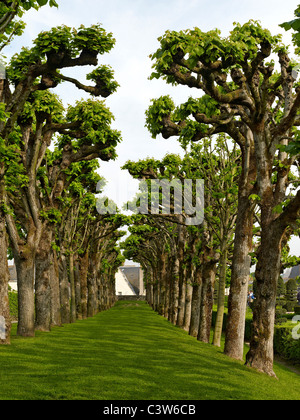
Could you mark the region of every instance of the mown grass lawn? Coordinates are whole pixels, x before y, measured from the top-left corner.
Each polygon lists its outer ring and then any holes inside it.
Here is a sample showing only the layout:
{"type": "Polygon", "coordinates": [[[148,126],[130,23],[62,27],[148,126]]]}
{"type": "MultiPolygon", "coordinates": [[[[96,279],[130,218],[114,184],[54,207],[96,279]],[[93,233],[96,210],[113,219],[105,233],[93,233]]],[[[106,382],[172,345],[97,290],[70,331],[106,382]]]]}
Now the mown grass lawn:
{"type": "Polygon", "coordinates": [[[69,400],[79,399],[90,400],[220,400],[292,399],[298,400],[300,396],[300,376],[279,365],[274,366],[278,380],[256,372],[225,356],[220,349],[199,342],[155,313],[145,302],[118,302],[115,307],[92,318],[54,329],[49,333],[37,333],[35,338],[24,339],[16,336],[14,326],[11,346],[0,346],[0,400],[28,400],[32,399],[69,400]]]}

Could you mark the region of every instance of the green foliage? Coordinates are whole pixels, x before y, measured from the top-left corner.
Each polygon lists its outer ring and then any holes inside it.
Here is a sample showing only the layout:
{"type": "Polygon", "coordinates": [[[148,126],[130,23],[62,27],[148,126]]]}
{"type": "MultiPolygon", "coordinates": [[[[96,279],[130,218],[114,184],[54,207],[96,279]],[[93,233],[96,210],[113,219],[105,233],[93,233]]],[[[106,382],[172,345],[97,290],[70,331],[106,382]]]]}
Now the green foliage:
{"type": "Polygon", "coordinates": [[[274,349],[277,354],[284,358],[289,360],[298,362],[299,364],[300,358],[300,340],[295,340],[292,336],[291,332],[294,327],[280,326],[276,326],[274,333],[274,349]]]}
{"type": "Polygon", "coordinates": [[[49,4],[50,7],[58,7],[58,5],[56,1],[54,0],[26,0],[24,1],[19,1],[20,6],[24,8],[24,10],[28,11],[29,10],[32,8],[36,9],[36,10],[45,5],[49,4]]]}
{"type": "Polygon", "coordinates": [[[286,284],[286,300],[292,302],[297,302],[297,283],[295,279],[289,279],[286,284]]]}
{"type": "Polygon", "coordinates": [[[1,102],[0,105],[0,121],[5,122],[6,119],[9,118],[9,113],[5,111],[6,106],[5,103],[1,102]]]}
{"type": "Polygon", "coordinates": [[[54,208],[52,208],[48,210],[43,210],[40,212],[40,216],[45,220],[46,220],[51,224],[57,224],[61,223],[62,219],[62,212],[54,208]]]}
{"type": "MultiPolygon", "coordinates": [[[[79,139],[76,146],[79,147],[83,144],[106,144],[110,147],[115,147],[120,140],[121,136],[119,131],[111,129],[111,124],[114,119],[114,117],[110,110],[105,105],[104,101],[103,101],[89,99],[85,101],[77,101],[75,106],[70,106],[67,111],[66,118],[67,122],[78,122],[80,125],[80,129],[83,133],[82,138],[79,139]]],[[[76,147],[75,143],[73,147],[76,147]]]]}
{"type": "Polygon", "coordinates": [[[14,55],[10,61],[9,65],[7,66],[6,73],[7,79],[13,83],[17,83],[23,80],[27,77],[28,71],[31,66],[41,63],[41,58],[39,54],[36,50],[23,47],[22,48],[21,52],[14,55]]]}
{"type": "Polygon", "coordinates": [[[97,86],[102,88],[104,87],[111,93],[116,91],[119,86],[119,84],[113,79],[114,77],[114,72],[111,67],[106,65],[102,65],[87,75],[87,80],[91,80],[95,82],[97,86]]]}
{"type": "Polygon", "coordinates": [[[162,122],[163,118],[169,116],[175,107],[173,100],[168,96],[163,96],[158,99],[152,100],[152,104],[146,112],[146,126],[152,135],[153,138],[156,138],[157,135],[160,134],[162,127],[162,122]]]}
{"type": "Polygon", "coordinates": [[[74,58],[83,51],[88,52],[92,52],[98,54],[104,54],[105,52],[109,52],[116,42],[111,33],[107,33],[101,26],[100,23],[87,28],[83,24],[77,29],[64,25],[53,28],[49,31],[45,31],[40,33],[34,42],[35,49],[43,58],[47,55],[59,52],[66,52],[70,57],[74,58]]]}
{"type": "Polygon", "coordinates": [[[14,321],[16,321],[18,317],[18,295],[16,292],[10,291],[9,294],[9,304],[11,320],[14,321]]]}
{"type": "Polygon", "coordinates": [[[277,286],[277,296],[279,297],[285,295],[286,289],[284,281],[282,277],[283,276],[279,276],[277,286]]]}
{"type": "Polygon", "coordinates": [[[174,113],[174,120],[179,121],[184,120],[190,116],[198,113],[205,114],[209,119],[215,115],[221,114],[218,108],[218,103],[207,95],[204,95],[199,98],[195,99],[191,97],[184,103],[177,107],[174,113]]]}
{"type": "MultiPolygon", "coordinates": [[[[55,27],[48,31],[42,31],[33,42],[33,46],[31,49],[23,47],[21,52],[14,55],[7,69],[7,78],[14,83],[23,80],[26,76],[30,67],[39,64],[44,63],[55,54],[62,54],[59,59],[56,55],[55,68],[58,69],[64,67],[63,56],[68,59],[81,57],[83,55],[90,55],[96,58],[97,54],[103,54],[110,51],[116,42],[111,33],[107,33],[99,24],[87,28],[82,25],[79,29],[69,27],[65,25],[55,27]]],[[[116,82],[112,80],[112,70],[107,66],[103,66],[91,73],[88,77],[92,80],[96,79],[100,83],[106,85],[112,92],[116,90],[117,86],[116,82]]]]}
{"type": "Polygon", "coordinates": [[[151,79],[161,77],[171,84],[178,84],[171,72],[167,72],[171,67],[174,60],[182,60],[184,56],[184,65],[180,69],[185,73],[189,70],[193,70],[197,68],[197,63],[200,62],[204,64],[211,63],[221,60],[224,68],[230,69],[238,65],[241,66],[245,60],[252,60],[258,55],[258,45],[268,42],[276,49],[283,48],[280,35],[274,36],[267,30],[263,29],[259,22],[251,20],[243,25],[235,23],[235,27],[228,38],[222,38],[218,29],[206,32],[202,31],[198,28],[178,32],[174,31],[166,31],[164,35],[158,39],[160,43],[160,47],[155,53],[150,56],[155,63],[153,65],[154,71],[150,77],[151,79]]]}
{"type": "Polygon", "coordinates": [[[269,30],[262,28],[262,27],[259,21],[250,20],[250,21],[243,25],[238,23],[234,23],[235,28],[230,34],[230,40],[233,46],[233,52],[232,57],[233,59],[244,60],[246,56],[247,60],[252,60],[257,56],[258,50],[257,48],[259,44],[268,43],[272,46],[274,51],[282,50],[284,47],[281,43],[282,39],[281,35],[272,36],[269,30]]]}
{"type": "Polygon", "coordinates": [[[6,190],[12,193],[19,192],[21,188],[27,185],[28,181],[28,177],[25,170],[24,166],[20,162],[20,157],[21,151],[20,144],[21,138],[20,131],[21,130],[17,129],[8,135],[8,140],[6,143],[0,136],[0,162],[4,162],[6,169],[5,174],[6,190]]]}
{"type": "Polygon", "coordinates": [[[293,135],[293,140],[289,142],[289,144],[285,146],[283,145],[279,145],[278,148],[279,150],[284,151],[289,154],[293,156],[298,155],[300,152],[300,131],[294,128],[292,131],[293,135]]]}
{"type": "Polygon", "coordinates": [[[27,120],[31,120],[36,121],[36,113],[42,113],[50,116],[53,123],[57,123],[61,121],[63,117],[64,111],[64,107],[59,97],[55,94],[48,90],[44,90],[42,91],[36,91],[32,93],[25,104],[23,112],[20,117],[19,122],[26,122],[27,120]]]}
{"type": "Polygon", "coordinates": [[[50,7],[58,7],[57,1],[53,0],[19,0],[15,1],[10,0],[6,1],[0,1],[0,14],[1,18],[0,31],[0,50],[10,43],[14,36],[21,36],[25,28],[25,23],[19,19],[23,16],[25,12],[33,8],[37,10],[41,7],[49,4],[50,7]]]}
{"type": "Polygon", "coordinates": [[[294,31],[293,36],[293,40],[294,44],[298,47],[296,51],[299,55],[300,49],[300,6],[299,4],[294,13],[296,18],[288,22],[285,22],[279,25],[287,31],[292,29],[294,31]]]}
{"type": "Polygon", "coordinates": [[[72,28],[65,25],[53,28],[49,31],[45,32],[41,32],[36,39],[34,43],[37,51],[42,57],[45,57],[46,53],[64,51],[71,51],[71,45],[70,45],[72,37],[72,28]]]}

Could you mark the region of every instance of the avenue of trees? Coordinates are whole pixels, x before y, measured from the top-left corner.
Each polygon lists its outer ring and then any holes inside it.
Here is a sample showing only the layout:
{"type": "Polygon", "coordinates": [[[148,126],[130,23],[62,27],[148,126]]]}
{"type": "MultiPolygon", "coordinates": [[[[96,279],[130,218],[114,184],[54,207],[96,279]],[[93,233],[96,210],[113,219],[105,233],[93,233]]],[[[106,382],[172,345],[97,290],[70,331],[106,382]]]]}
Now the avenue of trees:
{"type": "MultiPolygon", "coordinates": [[[[250,21],[242,25],[237,22],[227,38],[218,29],[203,33],[198,27],[178,32],[168,30],[159,39],[159,48],[151,56],[153,63],[152,79],[162,79],[168,84],[190,88],[191,95],[186,102],[176,105],[169,95],[153,99],[146,113],[146,125],[152,137],[176,138],[183,148],[183,157],[170,153],[160,160],[148,158],[137,162],[129,161],[122,168],[144,183],[131,205],[138,211],[130,217],[119,214],[103,214],[97,210],[97,196],[102,162],[116,158],[116,149],[122,134],[111,127],[113,116],[103,99],[116,92],[118,85],[109,66],[98,64],[99,56],[109,52],[114,47],[115,39],[99,25],[75,28],[61,26],[39,34],[31,48],[24,48],[10,60],[0,81],[0,317],[5,320],[6,335],[1,344],[9,344],[11,324],[9,315],[7,254],[14,259],[18,280],[18,336],[34,336],[36,330],[49,331],[51,327],[81,319],[111,307],[115,301],[115,272],[128,259],[139,262],[144,270],[147,300],[154,310],[201,341],[210,343],[214,296],[217,292],[217,311],[213,339],[214,346],[220,346],[225,305],[225,287],[230,284],[224,353],[233,359],[243,360],[246,308],[251,265],[255,265],[256,298],[253,310],[252,337],[245,364],[273,377],[273,342],[277,287],[281,272],[288,262],[288,244],[292,235],[299,231],[300,202],[299,167],[300,84],[297,78],[297,65],[279,35],[274,36],[258,22],[250,21]],[[66,109],[54,90],[60,83],[71,84],[90,95],[88,100],[80,100],[66,109]],[[182,195],[166,197],[163,190],[157,192],[161,205],[154,210],[153,199],[148,188],[153,180],[180,183],[182,195]],[[204,179],[204,208],[201,222],[193,223],[193,213],[185,201],[186,195],[194,193],[192,209],[198,208],[197,189],[184,181],[204,179]],[[93,66],[94,70],[87,74],[85,82],[64,75],[64,69],[93,66]],[[172,212],[167,214],[164,204],[169,200],[172,212]],[[128,226],[129,235],[120,243],[125,233],[122,226],[128,226]],[[178,201],[185,204],[183,212],[178,212],[178,201]]],[[[20,19],[27,10],[48,5],[58,7],[54,0],[6,1],[0,4],[0,52],[25,29],[20,19]]],[[[300,47],[300,8],[295,11],[296,19],[281,25],[287,30],[294,29],[295,54],[300,47]]]]}
{"type": "MultiPolygon", "coordinates": [[[[182,304],[185,298],[185,317],[191,317],[189,328],[186,322],[184,326],[201,340],[208,341],[211,320],[213,287],[218,266],[222,291],[219,304],[222,308],[225,268],[229,254],[231,272],[225,347],[225,353],[232,358],[243,360],[246,305],[251,262],[255,255],[256,298],[253,311],[252,338],[246,360],[247,365],[273,376],[273,340],[277,284],[282,266],[281,254],[290,237],[299,227],[300,198],[298,164],[299,154],[298,137],[300,93],[295,62],[291,59],[287,48],[282,44],[280,36],[274,36],[258,22],[250,21],[243,25],[236,23],[228,38],[223,38],[218,30],[203,32],[198,28],[178,32],[168,31],[159,39],[160,47],[151,57],[153,61],[152,79],[161,77],[167,84],[187,86],[193,94],[185,103],[176,105],[169,95],[154,99],[146,113],[146,125],[154,138],[160,135],[166,139],[174,136],[185,146],[192,144],[191,151],[185,159],[195,159],[192,174],[185,170],[184,161],[172,163],[172,168],[165,167],[163,162],[129,162],[125,167],[137,178],[159,177],[161,173],[177,177],[202,177],[205,181],[205,221],[198,227],[184,227],[181,219],[147,217],[146,221],[137,219],[129,237],[124,245],[126,254],[131,255],[143,265],[147,274],[149,301],[173,322],[182,325],[182,304]],[[206,139],[227,136],[231,139],[234,152],[240,151],[236,160],[228,154],[223,164],[219,163],[220,154],[203,149],[206,139]],[[236,185],[237,191],[229,191],[222,172],[225,168],[229,185],[236,185]],[[213,179],[208,165],[213,165],[213,179]],[[195,156],[195,145],[201,145],[195,156]],[[193,308],[194,298],[200,302],[193,308]],[[234,160],[238,165],[232,173],[234,160]],[[139,227],[146,222],[150,228],[139,227]],[[230,248],[233,233],[233,250],[230,248]],[[234,205],[230,204],[234,194],[234,205]]],[[[299,19],[285,25],[286,29],[299,29],[299,19]]]]}
{"type": "MultiPolygon", "coordinates": [[[[121,133],[111,128],[113,116],[100,97],[104,98],[115,92],[118,86],[110,67],[103,65],[98,66],[98,56],[108,52],[113,48],[115,41],[111,33],[107,33],[99,24],[87,28],[83,26],[77,29],[63,26],[39,34],[31,49],[24,48],[10,60],[0,82],[1,111],[0,120],[0,291],[0,315],[5,321],[5,338],[0,342],[9,343],[11,329],[8,302],[8,284],[9,276],[7,262],[8,250],[16,265],[18,284],[18,336],[33,336],[36,330],[49,331],[52,325],[60,325],[93,315],[99,311],[110,307],[114,302],[114,274],[124,260],[117,245],[119,238],[125,233],[118,229],[125,223],[122,215],[99,215],[96,209],[96,199],[97,185],[101,178],[97,171],[99,167],[99,159],[107,161],[116,157],[115,148],[121,140],[121,133]],[[78,101],[66,110],[55,93],[55,87],[62,82],[72,83],[78,88],[90,94],[90,99],[78,101]],[[64,75],[62,70],[80,66],[93,66],[94,70],[85,76],[92,84],[85,84],[64,75]]],[[[8,1],[1,3],[1,46],[5,47],[14,35],[20,35],[25,25],[17,19],[31,7],[38,8],[45,5],[48,1],[8,1]]],[[[50,6],[57,6],[56,2],[50,1],[50,6]]]]}

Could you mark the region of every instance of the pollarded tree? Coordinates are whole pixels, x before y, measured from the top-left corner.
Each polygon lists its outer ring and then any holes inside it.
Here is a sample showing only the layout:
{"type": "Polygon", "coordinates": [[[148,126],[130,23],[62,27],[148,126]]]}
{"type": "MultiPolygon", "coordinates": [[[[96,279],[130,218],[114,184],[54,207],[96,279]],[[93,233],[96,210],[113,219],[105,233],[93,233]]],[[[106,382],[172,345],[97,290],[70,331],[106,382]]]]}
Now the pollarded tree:
{"type": "MultiPolygon", "coordinates": [[[[93,100],[77,103],[74,107],[70,107],[65,117],[58,121],[52,118],[51,102],[38,100],[41,92],[55,87],[62,80],[71,83],[95,96],[107,96],[116,90],[117,83],[112,80],[112,72],[107,66],[101,66],[86,77],[95,82],[95,86],[86,86],[74,79],[63,76],[60,72],[62,68],[90,65],[96,66],[98,62],[98,55],[109,51],[114,46],[114,39],[97,24],[89,28],[81,27],[77,30],[66,27],[53,28],[50,32],[42,32],[35,41],[33,49],[23,49],[21,53],[13,58],[7,72],[8,77],[4,84],[3,99],[7,116],[0,126],[0,134],[4,144],[9,145],[13,136],[20,136],[19,156],[27,181],[23,186],[26,190],[23,212],[28,213],[23,220],[29,230],[25,233],[26,241],[19,234],[11,214],[7,212],[6,218],[18,268],[20,272],[19,277],[24,287],[20,287],[19,297],[25,304],[19,304],[20,310],[24,312],[19,321],[18,333],[22,335],[33,335],[34,328],[33,313],[33,280],[34,260],[37,248],[43,235],[43,225],[39,212],[43,206],[39,205],[39,197],[37,181],[38,172],[54,134],[59,133],[66,135],[58,176],[64,178],[63,172],[71,163],[100,157],[108,161],[113,154],[113,149],[119,139],[119,133],[109,127],[112,116],[103,103],[93,100]],[[23,114],[28,102],[32,104],[33,116],[23,114]],[[72,139],[76,139],[76,151],[71,143],[72,139]]],[[[55,194],[59,195],[60,179],[56,179],[55,194]]],[[[9,200],[4,197],[7,205],[9,200]]]]}
{"type": "MultiPolygon", "coordinates": [[[[159,292],[162,283],[167,280],[165,277],[166,269],[159,270],[162,268],[161,262],[165,260],[164,257],[166,253],[165,244],[165,239],[164,230],[155,226],[153,219],[147,215],[136,215],[131,217],[131,222],[128,229],[130,234],[121,245],[125,258],[141,263],[145,275],[146,289],[146,297],[147,301],[152,308],[168,318],[172,322],[173,318],[171,311],[171,305],[165,304],[170,301],[170,294],[166,290],[164,296],[166,299],[164,301],[159,292]]],[[[169,274],[171,277],[173,272],[171,259],[170,257],[169,274]]]]}
{"type": "Polygon", "coordinates": [[[88,287],[88,299],[87,312],[89,317],[104,309],[108,309],[114,302],[115,288],[114,279],[114,275],[118,267],[116,267],[116,261],[120,261],[119,255],[118,242],[127,232],[118,229],[126,223],[127,217],[119,214],[111,215],[101,215],[97,214],[95,221],[91,226],[91,236],[89,242],[89,265],[87,281],[88,287]]]}
{"type": "MultiPolygon", "coordinates": [[[[7,251],[7,239],[5,221],[5,217],[6,207],[3,199],[5,194],[4,178],[5,168],[5,163],[10,159],[14,159],[15,156],[13,151],[7,149],[4,139],[0,138],[0,147],[1,151],[0,164],[0,251],[0,265],[0,306],[1,328],[1,333],[0,344],[8,344],[10,341],[10,331],[11,327],[9,310],[8,289],[9,274],[6,255],[7,251]]],[[[37,1],[33,0],[24,1],[16,0],[5,0],[0,3],[0,53],[11,42],[14,36],[20,36],[24,30],[25,24],[18,19],[23,16],[24,12],[33,7],[36,9],[48,3],[48,0],[41,0],[37,1]]],[[[9,117],[9,114],[5,113],[5,83],[6,76],[3,63],[0,63],[0,114],[1,124],[4,124],[9,117]]],[[[57,3],[53,0],[49,1],[50,6],[57,6],[57,3]]]]}
{"type": "Polygon", "coordinates": [[[201,144],[197,143],[192,143],[186,152],[183,162],[185,162],[185,173],[187,177],[191,176],[204,179],[205,205],[204,215],[206,222],[207,230],[213,239],[212,247],[215,249],[215,255],[219,254],[217,259],[218,265],[218,305],[213,344],[219,346],[221,337],[225,304],[225,288],[228,259],[232,251],[233,236],[237,213],[237,198],[238,186],[237,184],[240,172],[240,153],[237,147],[231,144],[230,140],[223,135],[218,135],[214,140],[210,139],[204,140],[201,144]]]}
{"type": "Polygon", "coordinates": [[[299,216],[300,192],[286,202],[286,194],[289,173],[296,158],[291,156],[282,148],[297,137],[297,127],[300,121],[298,113],[300,102],[300,92],[294,77],[293,66],[285,47],[280,44],[280,36],[273,36],[257,22],[251,21],[243,25],[236,24],[228,37],[223,38],[218,30],[203,33],[199,28],[178,32],[166,32],[160,39],[160,48],[152,55],[154,71],[151,78],[163,78],[167,83],[184,85],[199,91],[203,95],[195,99],[191,98],[185,103],[176,108],[169,96],[154,101],[147,113],[147,125],[153,135],[162,134],[164,138],[175,136],[191,141],[199,141],[205,137],[223,132],[227,134],[240,146],[242,154],[242,170],[239,187],[239,200],[236,227],[225,351],[229,356],[239,359],[243,359],[243,348],[246,300],[252,242],[253,212],[254,207],[249,197],[254,194],[259,195],[261,215],[261,244],[257,259],[256,277],[258,286],[253,325],[253,336],[247,359],[248,365],[273,376],[273,343],[276,288],[280,264],[281,241],[285,231],[299,216]],[[270,58],[274,52],[280,71],[275,71],[275,64],[270,58]],[[275,212],[279,205],[283,211],[279,214],[275,212]],[[275,170],[276,182],[272,183],[275,170]]]}
{"type": "MultiPolygon", "coordinates": [[[[51,106],[45,107],[45,102],[39,97],[42,111],[38,108],[35,112],[36,119],[18,119],[21,129],[20,150],[21,158],[19,162],[27,182],[9,197],[9,203],[22,227],[22,238],[16,226],[15,221],[11,214],[7,212],[7,223],[13,249],[18,276],[19,288],[19,315],[20,335],[22,330],[21,326],[26,319],[22,309],[29,315],[32,323],[32,310],[29,305],[30,300],[28,293],[33,298],[33,285],[34,271],[36,266],[36,285],[37,295],[43,301],[43,293],[49,289],[50,259],[49,261],[53,230],[49,221],[49,215],[51,220],[57,207],[58,200],[68,178],[68,168],[77,162],[90,160],[100,157],[107,160],[112,156],[113,150],[119,139],[119,133],[110,128],[111,114],[102,102],[90,100],[78,103],[75,107],[68,110],[65,121],[58,123],[50,117],[54,112],[51,106]],[[47,172],[49,166],[45,160],[47,149],[55,132],[64,133],[61,146],[60,160],[55,154],[55,161],[49,162],[51,173],[47,172]],[[32,283],[32,287],[28,287],[32,283]]],[[[37,325],[39,329],[47,329],[47,326],[38,321],[37,325]]],[[[40,307],[46,306],[44,301],[40,307]]]]}
{"type": "MultiPolygon", "coordinates": [[[[221,266],[220,273],[220,300],[217,325],[222,324],[224,310],[225,276],[222,269],[226,272],[227,258],[235,225],[237,188],[236,184],[239,174],[239,168],[237,164],[241,154],[235,148],[231,149],[223,136],[219,136],[214,145],[208,140],[202,145],[192,144],[187,154],[182,158],[172,155],[168,155],[161,161],[151,159],[135,162],[127,162],[123,168],[128,170],[135,177],[146,179],[180,181],[180,187],[186,180],[197,179],[204,179],[206,208],[204,214],[205,221],[199,226],[189,226],[185,225],[188,216],[180,205],[179,214],[164,217],[153,214],[148,217],[148,223],[157,223],[157,228],[162,232],[170,222],[175,227],[168,242],[178,264],[178,276],[173,276],[170,284],[165,285],[163,278],[157,279],[160,291],[165,288],[178,291],[172,297],[171,301],[175,306],[177,325],[181,327],[189,328],[190,334],[195,336],[202,341],[209,341],[210,335],[212,308],[212,299],[217,263],[221,266]],[[189,316],[185,313],[191,310],[190,324],[188,327],[185,322],[189,316]],[[191,305],[193,309],[187,308],[187,304],[191,305]]],[[[174,203],[170,210],[174,211],[178,200],[184,202],[185,189],[181,188],[182,200],[178,197],[176,193],[172,194],[174,203]]],[[[221,329],[217,328],[214,343],[219,346],[221,329]]],[[[167,192],[162,191],[161,204],[164,213],[164,202],[167,197],[167,192]]],[[[163,272],[162,268],[156,276],[161,277],[159,273],[163,272]]],[[[151,193],[152,203],[154,198],[151,193]]]]}

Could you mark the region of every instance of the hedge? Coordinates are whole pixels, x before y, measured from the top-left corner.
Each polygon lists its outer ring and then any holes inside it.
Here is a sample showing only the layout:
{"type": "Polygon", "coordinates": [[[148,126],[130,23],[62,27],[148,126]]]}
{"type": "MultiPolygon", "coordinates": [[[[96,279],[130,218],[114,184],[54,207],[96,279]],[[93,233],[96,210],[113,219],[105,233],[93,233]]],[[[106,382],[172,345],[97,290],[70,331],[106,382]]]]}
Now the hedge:
{"type": "MultiPolygon", "coordinates": [[[[274,333],[274,352],[285,359],[293,361],[299,363],[300,361],[300,339],[293,338],[292,333],[293,328],[295,328],[295,324],[292,327],[288,326],[276,326],[274,333]]],[[[299,335],[299,328],[298,333],[299,335]]]]}
{"type": "MultiPolygon", "coordinates": [[[[294,339],[292,336],[292,330],[298,325],[296,324],[288,325],[275,325],[274,336],[274,353],[285,359],[289,360],[296,363],[300,363],[300,339],[294,339]]],[[[245,323],[245,342],[250,342],[251,336],[252,314],[247,312],[245,323]]],[[[226,326],[227,313],[225,311],[223,322],[223,332],[225,332],[226,326]]],[[[216,317],[216,310],[214,308],[213,314],[212,321],[212,325],[214,328],[216,317]]],[[[300,336],[300,327],[297,332],[300,336]]]]}

